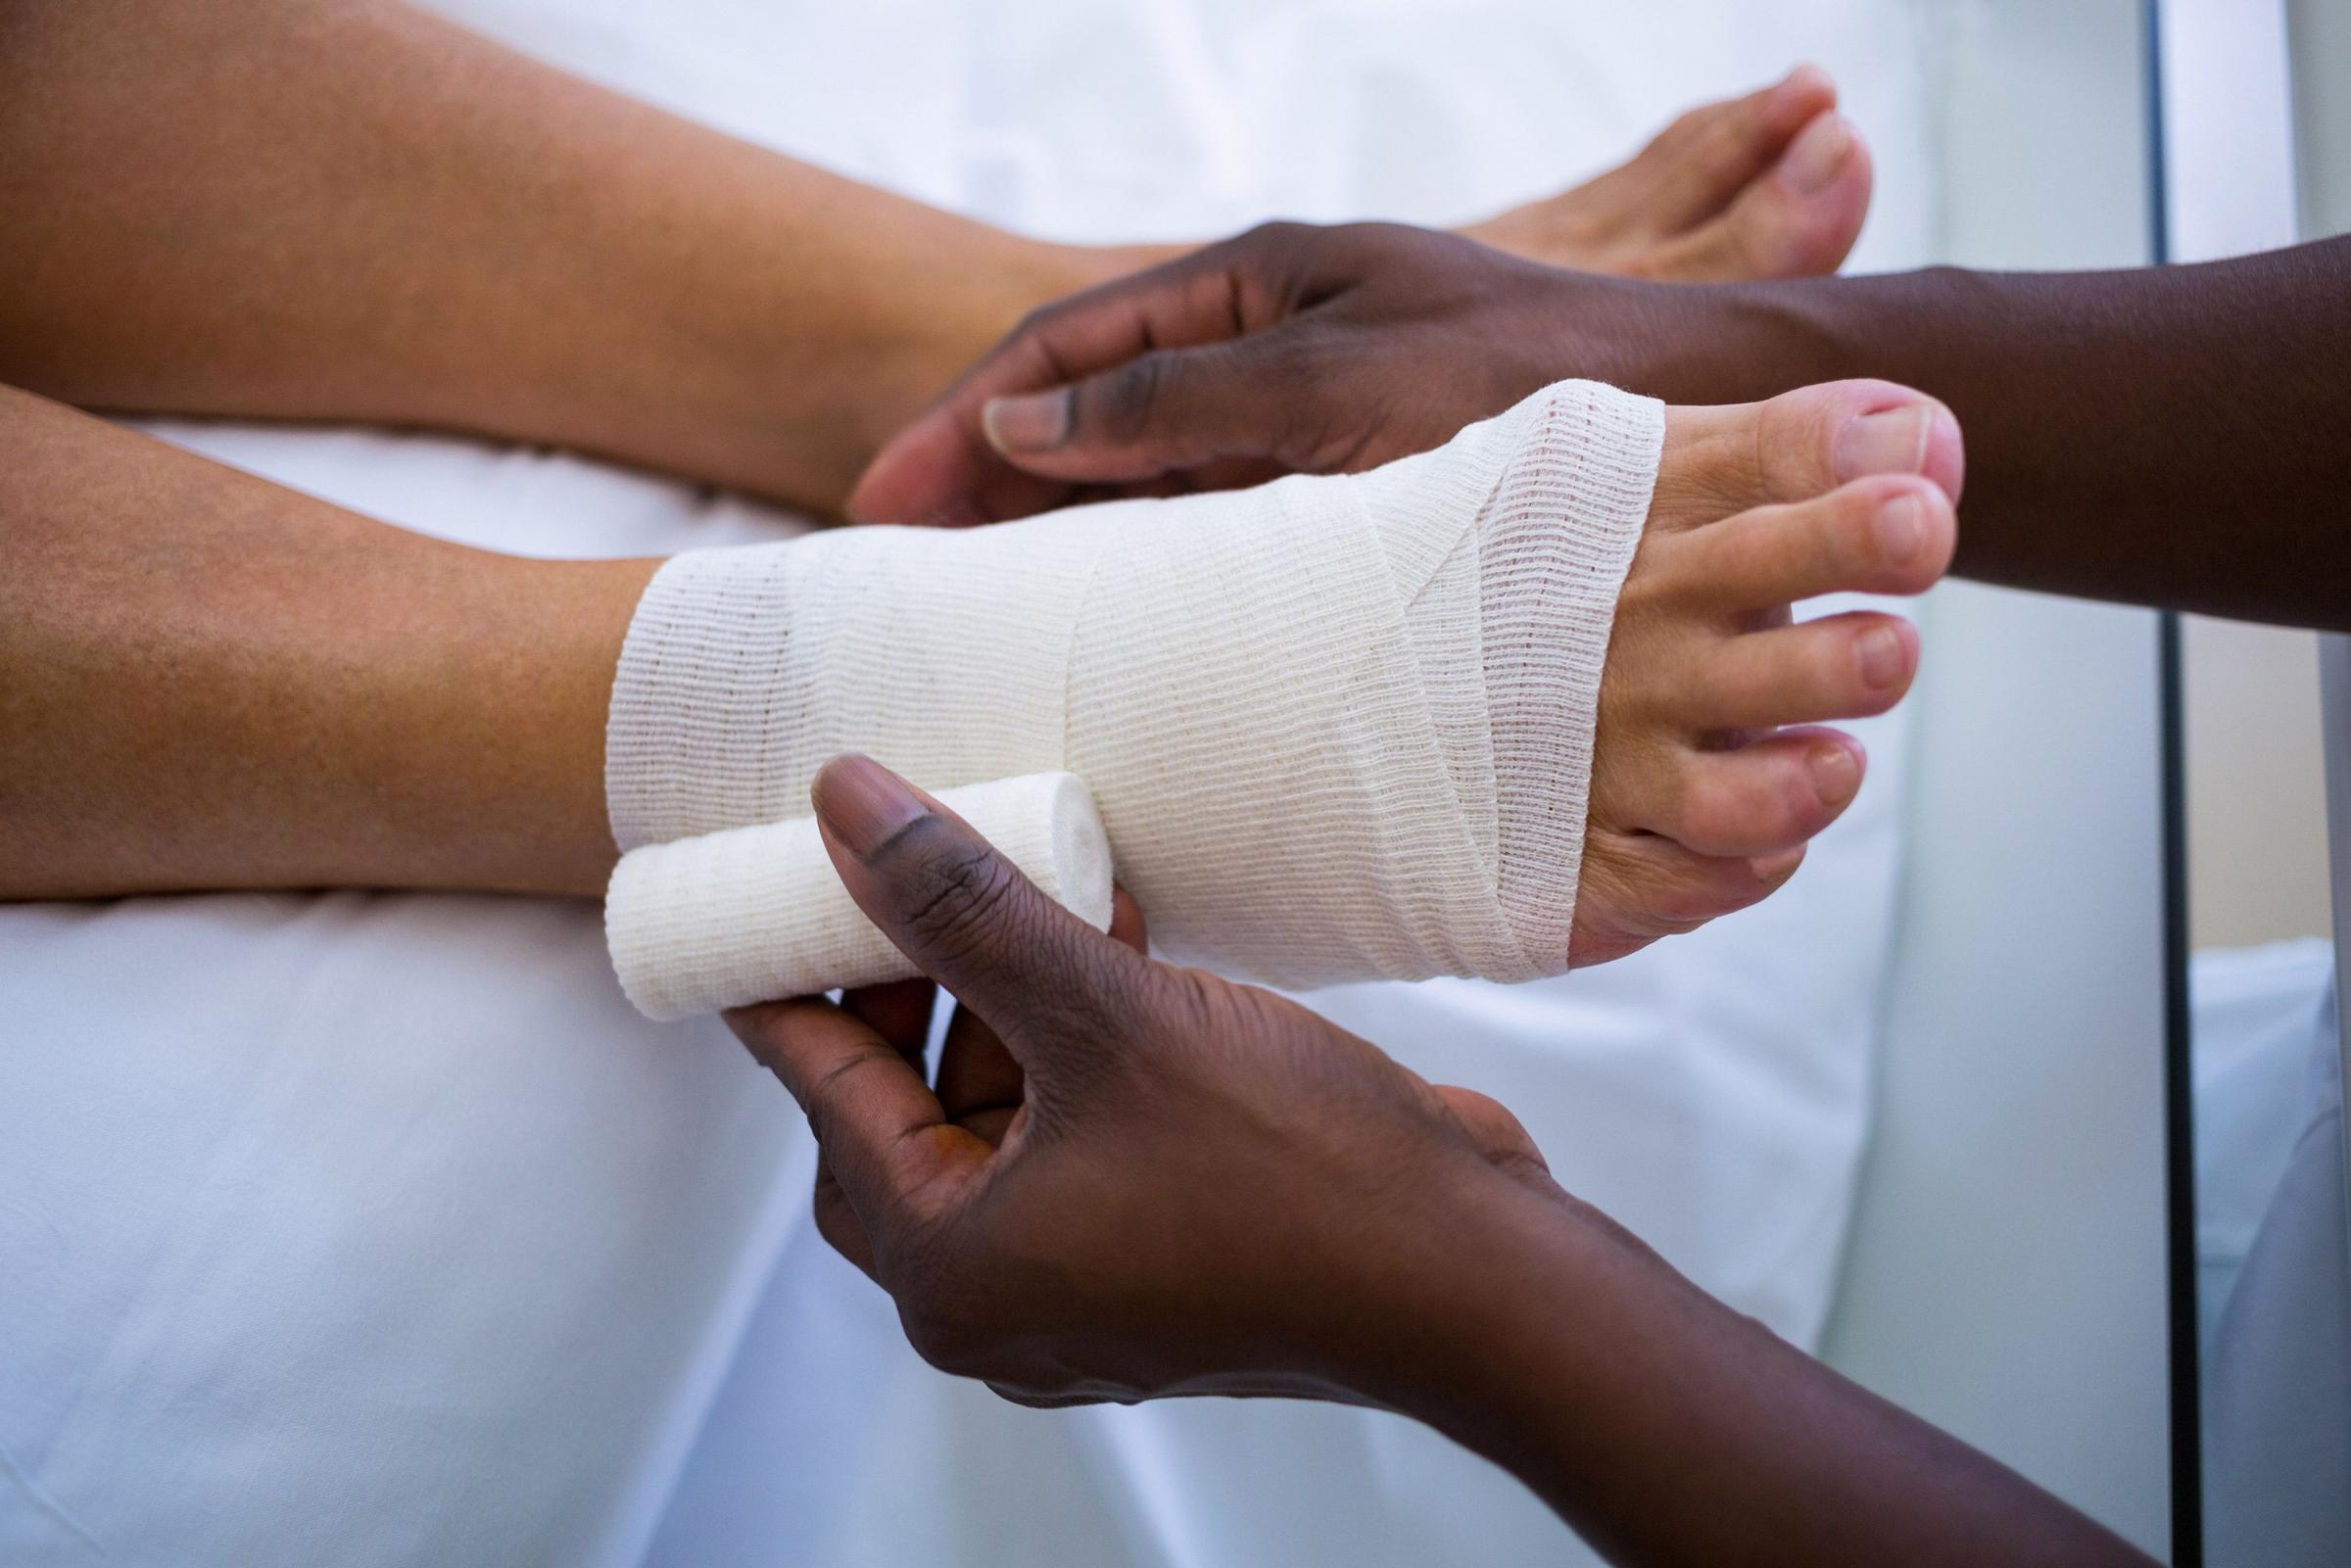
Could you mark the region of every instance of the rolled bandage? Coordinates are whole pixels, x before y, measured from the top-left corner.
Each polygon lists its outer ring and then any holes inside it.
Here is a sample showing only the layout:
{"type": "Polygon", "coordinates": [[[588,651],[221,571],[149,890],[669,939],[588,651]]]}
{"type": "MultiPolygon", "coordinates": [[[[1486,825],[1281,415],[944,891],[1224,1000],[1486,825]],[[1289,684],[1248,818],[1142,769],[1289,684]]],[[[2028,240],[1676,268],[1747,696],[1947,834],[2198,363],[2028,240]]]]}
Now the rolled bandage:
{"type": "Polygon", "coordinates": [[[606,793],[616,839],[624,850],[799,814],[824,760],[856,749],[931,789],[1051,770],[1075,772],[1097,802],[1121,874],[1168,957],[1291,987],[1452,974],[1523,980],[1567,968],[1604,667],[1623,578],[1642,536],[1662,447],[1662,405],[1593,382],[1561,382],[1430,451],[1356,476],[1296,476],[1246,492],[1109,502],[984,528],[839,528],[784,544],[685,553],[656,573],[637,609],[618,663],[607,733],[606,793]]]}
{"type": "MultiPolygon", "coordinates": [[[[648,1018],[668,1020],[758,1002],[907,978],[919,973],[849,898],[812,818],[805,816],[640,847],[623,856],[608,886],[605,927],[612,959],[625,994],[648,1018]]],[[[1098,929],[1108,928],[1111,909],[1111,857],[1102,824],[1083,784],[1069,773],[1044,773],[939,790],[937,798],[1000,850],[1047,895],[1098,929]]]]}

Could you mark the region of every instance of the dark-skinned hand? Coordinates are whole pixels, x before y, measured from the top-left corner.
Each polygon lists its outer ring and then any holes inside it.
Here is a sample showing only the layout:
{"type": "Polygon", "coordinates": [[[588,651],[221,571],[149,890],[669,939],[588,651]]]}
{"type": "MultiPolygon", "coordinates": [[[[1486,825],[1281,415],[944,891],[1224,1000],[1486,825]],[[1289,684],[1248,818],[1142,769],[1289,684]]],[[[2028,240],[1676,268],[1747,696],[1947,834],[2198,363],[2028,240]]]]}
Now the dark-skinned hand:
{"type": "Polygon", "coordinates": [[[1447,1290],[1460,1258],[1459,1208],[1491,1187],[1586,1213],[1559,1191],[1516,1118],[1484,1095],[1429,1085],[1367,1043],[1282,997],[1147,959],[1139,915],[1123,894],[1111,934],[1098,933],[1057,906],[959,820],[868,759],[847,756],[826,767],[813,789],[819,823],[843,880],[868,916],[960,1002],[933,1084],[920,1073],[931,981],[741,1009],[729,1021],[807,1112],[824,1155],[815,1212],[825,1237],[893,1296],[911,1342],[926,1358],[1032,1405],[1212,1392],[1383,1401],[1411,1355],[1391,1331],[1420,1294],[1447,1290]]]}
{"type": "Polygon", "coordinates": [[[2144,1563],[2130,1548],[2006,1470],[1843,1380],[1699,1291],[1625,1232],[1560,1191],[1515,1118],[1482,1095],[1431,1086],[1364,1042],[1283,998],[1149,960],[1131,905],[1103,935],[1053,904],[964,824],[866,758],[841,758],[819,774],[813,799],[833,861],[861,909],[932,978],[960,998],[933,1084],[920,1071],[930,995],[918,985],[743,1009],[730,1022],[807,1112],[824,1159],[816,1211],[827,1237],[888,1291],[922,1355],[1033,1406],[1200,1394],[1300,1396],[1385,1406],[1422,1418],[1517,1474],[1613,1560],[1628,1563],[2144,1563]]]}
{"type": "Polygon", "coordinates": [[[1001,520],[1108,496],[1229,488],[1291,472],[1353,472],[1442,444],[1462,428],[1570,373],[1606,378],[1671,306],[1673,286],[1585,276],[1523,261],[1455,235],[1379,222],[1327,227],[1276,222],[1036,311],[877,456],[847,502],[858,521],[955,524],[1001,520]]]}

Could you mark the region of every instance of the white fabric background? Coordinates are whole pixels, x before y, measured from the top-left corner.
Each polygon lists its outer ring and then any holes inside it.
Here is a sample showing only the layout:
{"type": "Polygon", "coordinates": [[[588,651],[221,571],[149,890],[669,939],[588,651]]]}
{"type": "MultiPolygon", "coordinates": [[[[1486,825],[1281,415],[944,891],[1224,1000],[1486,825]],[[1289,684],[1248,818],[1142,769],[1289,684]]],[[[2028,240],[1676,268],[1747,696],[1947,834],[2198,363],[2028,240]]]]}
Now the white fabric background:
{"type": "MultiPolygon", "coordinates": [[[[344,894],[184,898],[0,909],[0,1552],[9,1563],[540,1562],[1254,1564],[1560,1561],[1565,1533],[1502,1477],[1402,1423],[1357,1412],[1255,1403],[1037,1415],[932,1374],[903,1350],[886,1302],[823,1249],[804,1217],[810,1150],[796,1115],[713,1024],[655,1027],[630,1012],[607,973],[593,908],[510,899],[344,894]]],[[[1881,193],[1860,259],[1887,266],[1923,260],[1931,202],[1914,17],[1890,0],[1555,5],[1538,0],[1232,0],[778,5],[759,0],[473,0],[451,11],[540,55],[754,139],[1005,222],[1071,237],[1216,234],[1267,215],[1461,218],[1550,189],[1615,159],[1676,109],[1814,57],[1831,67],[1878,158],[1881,193]]],[[[1791,888],[1762,909],[1606,970],[1509,991],[1461,982],[1336,991],[1319,1005],[1424,1069],[1497,1093],[1521,1113],[1568,1184],[1635,1227],[1708,1286],[1800,1341],[1818,1330],[1849,1204],[1896,875],[1901,723],[1872,724],[1872,782],[1791,888]]],[[[783,521],[760,508],[562,456],[414,436],[161,424],[168,438],[407,525],[522,552],[621,554],[773,537],[783,521]]]]}

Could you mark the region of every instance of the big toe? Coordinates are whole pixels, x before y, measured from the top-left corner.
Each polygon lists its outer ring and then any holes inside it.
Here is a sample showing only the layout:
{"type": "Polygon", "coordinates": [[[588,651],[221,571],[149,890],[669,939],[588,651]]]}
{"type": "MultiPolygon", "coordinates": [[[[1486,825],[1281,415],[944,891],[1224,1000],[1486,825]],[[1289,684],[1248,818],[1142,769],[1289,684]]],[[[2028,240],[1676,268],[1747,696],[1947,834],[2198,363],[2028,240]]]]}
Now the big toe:
{"type": "Polygon", "coordinates": [[[1834,107],[1837,90],[1819,67],[1804,64],[1778,82],[1742,97],[1700,106],[1681,115],[1616,173],[1625,195],[1641,203],[1643,218],[1665,233],[1683,230],[1718,214],[1787,152],[1801,126],[1834,107]]]}
{"type": "Polygon", "coordinates": [[[1800,388],[1757,404],[1668,409],[1664,444],[1651,509],[1652,529],[1698,526],[1763,504],[1803,500],[1859,479],[1885,475],[1922,475],[1954,501],[1959,496],[1964,470],[1963,445],[1957,420],[1942,402],[1894,382],[1851,380],[1800,388]]]}
{"type": "Polygon", "coordinates": [[[1817,114],[1787,147],[1770,171],[1746,183],[1725,210],[1659,248],[1647,270],[1674,281],[1712,281],[1808,276],[1834,271],[1849,252],[1866,216],[1874,178],[1868,151],[1848,119],[1832,110],[1817,114]]]}

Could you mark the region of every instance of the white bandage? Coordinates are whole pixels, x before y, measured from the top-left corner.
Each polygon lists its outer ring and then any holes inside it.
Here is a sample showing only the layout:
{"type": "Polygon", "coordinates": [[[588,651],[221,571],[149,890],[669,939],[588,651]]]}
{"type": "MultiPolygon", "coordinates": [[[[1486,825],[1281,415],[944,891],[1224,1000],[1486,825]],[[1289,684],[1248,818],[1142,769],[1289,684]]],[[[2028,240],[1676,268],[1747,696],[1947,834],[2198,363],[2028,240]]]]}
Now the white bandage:
{"type": "Polygon", "coordinates": [[[1117,502],[979,530],[848,528],[776,546],[683,554],[656,574],[631,626],[615,685],[608,736],[606,793],[623,849],[804,814],[813,772],[834,753],[861,749],[930,790],[1052,769],[1076,772],[1097,800],[1119,871],[1169,956],[1290,986],[1456,973],[1517,980],[1564,970],[1582,845],[1598,693],[1616,598],[1645,519],[1663,435],[1660,404],[1589,382],[1552,386],[1439,449],[1356,477],[1297,477],[1240,494],[1117,502]]]}
{"type": "MultiPolygon", "coordinates": [[[[749,1003],[910,977],[917,971],[850,900],[819,836],[812,816],[641,847],[624,856],[608,886],[606,920],[613,963],[627,997],[651,1019],[670,1020],[749,1003]]],[[[1112,896],[1111,858],[1104,831],[1089,796],[1075,776],[1054,772],[943,790],[939,798],[1056,901],[1098,929],[1108,928],[1112,896]]]]}

